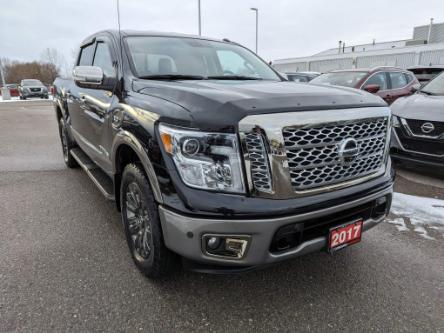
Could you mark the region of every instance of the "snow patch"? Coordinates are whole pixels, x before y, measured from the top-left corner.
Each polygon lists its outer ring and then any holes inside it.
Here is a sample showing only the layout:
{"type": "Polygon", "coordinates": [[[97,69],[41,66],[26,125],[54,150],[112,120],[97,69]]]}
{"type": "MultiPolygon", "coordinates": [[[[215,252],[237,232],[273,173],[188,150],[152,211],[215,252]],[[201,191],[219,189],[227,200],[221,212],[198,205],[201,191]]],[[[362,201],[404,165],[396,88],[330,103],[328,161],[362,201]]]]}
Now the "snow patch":
{"type": "Polygon", "coordinates": [[[29,98],[25,100],[20,100],[20,98],[18,97],[11,97],[11,99],[9,100],[3,100],[2,96],[0,96],[0,103],[3,102],[3,103],[12,102],[19,102],[17,101],[23,102],[27,102],[34,101],[32,102],[39,101],[44,101],[53,100],[53,96],[51,95],[50,94],[48,99],[34,98],[29,98]]]}
{"type": "Polygon", "coordinates": [[[406,225],[404,219],[405,218],[396,218],[391,220],[389,219],[386,221],[388,222],[395,225],[398,230],[401,231],[407,231],[409,230],[406,225]]]}
{"type": "Polygon", "coordinates": [[[397,217],[387,219],[387,222],[395,225],[399,231],[405,231],[409,229],[406,223],[408,221],[414,227],[414,231],[418,233],[422,237],[426,239],[435,239],[428,234],[427,229],[432,229],[440,231],[444,229],[444,200],[439,199],[415,196],[401,193],[394,193],[393,198],[391,212],[397,217]]]}
{"type": "Polygon", "coordinates": [[[416,196],[399,193],[394,193],[391,212],[399,216],[408,217],[413,225],[444,225],[444,200],[416,196]]]}

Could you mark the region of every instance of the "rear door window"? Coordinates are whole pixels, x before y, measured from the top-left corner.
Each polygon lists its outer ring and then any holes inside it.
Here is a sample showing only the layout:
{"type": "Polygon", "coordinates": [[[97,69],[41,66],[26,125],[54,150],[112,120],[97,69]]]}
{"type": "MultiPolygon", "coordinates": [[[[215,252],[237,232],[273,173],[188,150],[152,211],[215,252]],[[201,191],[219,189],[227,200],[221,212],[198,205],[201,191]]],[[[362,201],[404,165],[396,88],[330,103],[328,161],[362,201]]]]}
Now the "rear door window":
{"type": "Polygon", "coordinates": [[[400,72],[389,72],[389,75],[391,83],[391,88],[393,89],[397,89],[405,87],[408,83],[404,73],[400,72]]]}

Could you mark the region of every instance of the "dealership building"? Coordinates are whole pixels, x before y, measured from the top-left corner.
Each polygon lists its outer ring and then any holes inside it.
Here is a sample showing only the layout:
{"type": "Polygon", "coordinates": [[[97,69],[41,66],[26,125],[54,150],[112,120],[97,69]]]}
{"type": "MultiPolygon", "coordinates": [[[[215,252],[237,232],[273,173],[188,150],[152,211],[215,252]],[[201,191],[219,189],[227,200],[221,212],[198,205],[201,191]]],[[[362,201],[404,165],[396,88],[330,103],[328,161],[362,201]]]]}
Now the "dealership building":
{"type": "Polygon", "coordinates": [[[326,50],[312,56],[295,58],[281,59],[273,61],[273,65],[275,69],[281,72],[313,71],[320,72],[325,72],[338,69],[365,68],[369,68],[379,66],[394,66],[404,68],[416,65],[423,65],[427,66],[436,65],[444,65],[444,23],[433,23],[433,18],[430,23],[431,24],[414,27],[412,39],[394,41],[377,43],[374,40],[372,43],[359,45],[346,45],[340,41],[338,47],[326,50]]]}

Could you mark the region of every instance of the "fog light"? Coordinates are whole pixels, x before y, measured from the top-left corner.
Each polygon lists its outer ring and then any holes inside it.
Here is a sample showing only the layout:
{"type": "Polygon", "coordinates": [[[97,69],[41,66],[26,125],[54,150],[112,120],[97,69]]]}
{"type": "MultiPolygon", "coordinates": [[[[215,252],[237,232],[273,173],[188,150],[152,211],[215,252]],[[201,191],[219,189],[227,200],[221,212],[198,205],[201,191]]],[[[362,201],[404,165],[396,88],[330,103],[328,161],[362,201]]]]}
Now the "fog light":
{"type": "Polygon", "coordinates": [[[212,237],[208,239],[207,244],[208,248],[214,250],[218,248],[221,242],[220,238],[216,237],[212,237]]]}
{"type": "Polygon", "coordinates": [[[246,255],[251,238],[250,236],[220,235],[204,235],[202,239],[203,249],[204,253],[207,255],[222,257],[229,259],[242,259],[246,255]]]}

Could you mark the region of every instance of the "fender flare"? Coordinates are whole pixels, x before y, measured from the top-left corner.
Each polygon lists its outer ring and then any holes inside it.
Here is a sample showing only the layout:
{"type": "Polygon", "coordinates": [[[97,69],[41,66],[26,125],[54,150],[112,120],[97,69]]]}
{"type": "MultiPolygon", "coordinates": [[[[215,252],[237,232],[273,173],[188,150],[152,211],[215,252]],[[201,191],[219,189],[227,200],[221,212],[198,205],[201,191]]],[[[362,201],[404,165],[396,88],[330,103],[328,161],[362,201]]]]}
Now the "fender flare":
{"type": "Polygon", "coordinates": [[[159,184],[152,164],[143,146],[137,138],[131,133],[127,131],[120,131],[115,137],[111,153],[112,163],[112,168],[113,174],[117,173],[116,157],[119,147],[124,144],[130,147],[136,153],[142,164],[147,175],[153,191],[155,199],[158,203],[163,203],[163,200],[159,184]]]}

